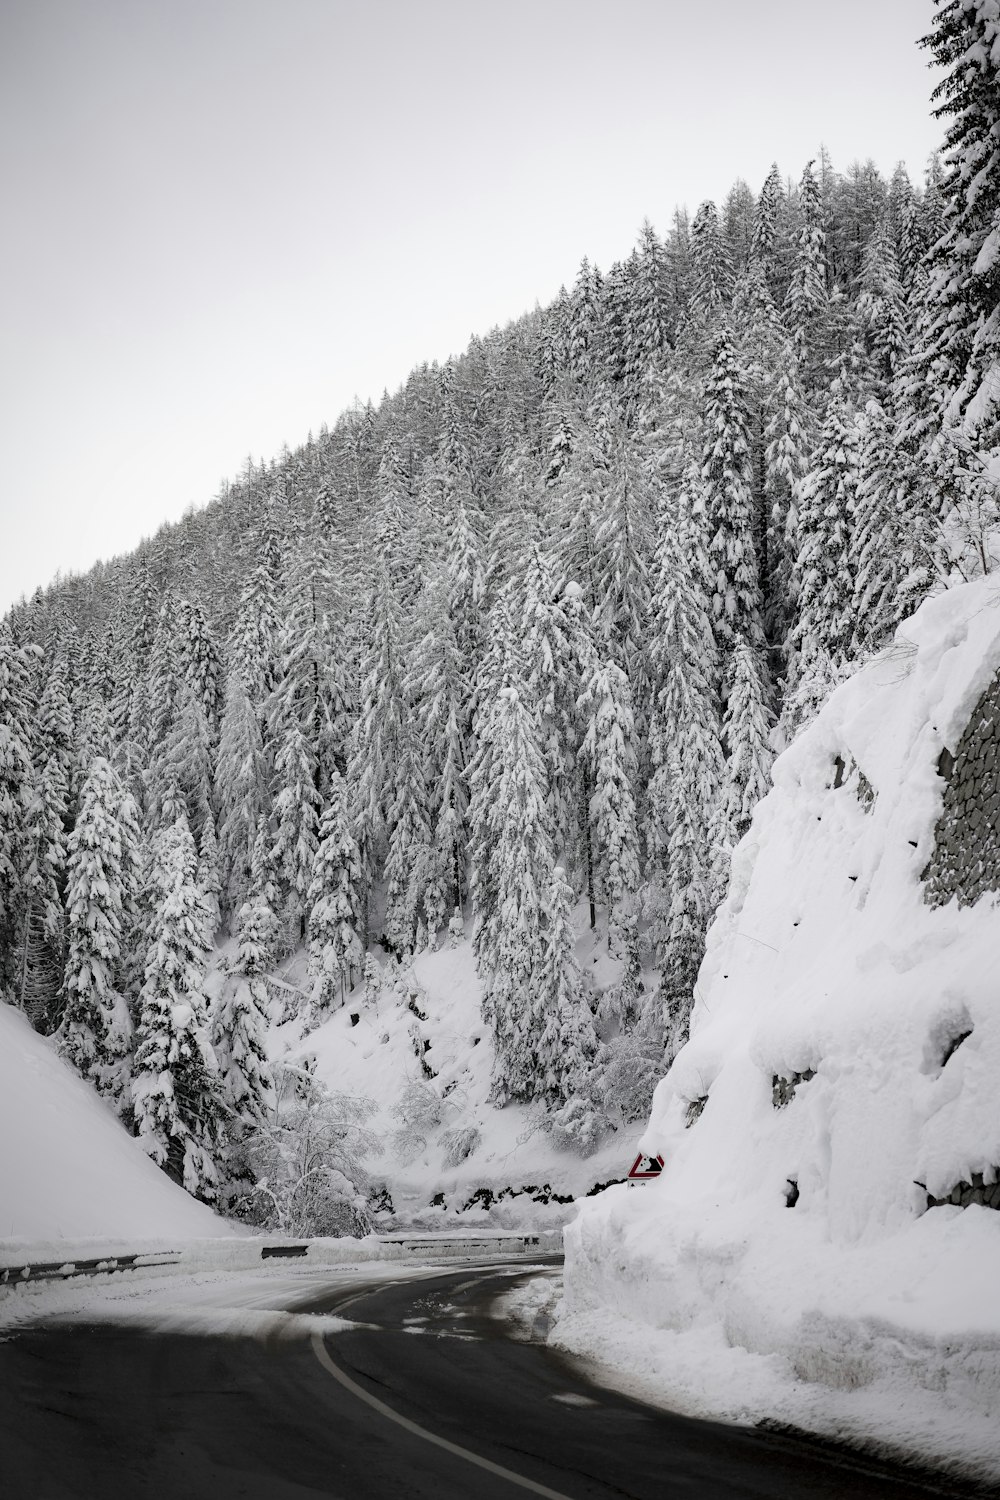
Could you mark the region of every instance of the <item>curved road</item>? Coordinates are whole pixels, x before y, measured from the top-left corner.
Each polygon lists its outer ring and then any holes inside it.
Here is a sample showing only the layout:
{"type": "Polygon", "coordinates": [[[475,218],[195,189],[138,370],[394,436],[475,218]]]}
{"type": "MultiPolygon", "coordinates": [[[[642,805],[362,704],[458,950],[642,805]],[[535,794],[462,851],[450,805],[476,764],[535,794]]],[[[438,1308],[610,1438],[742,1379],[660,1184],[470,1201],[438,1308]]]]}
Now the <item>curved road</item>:
{"type": "Polygon", "coordinates": [[[346,1315],[358,1325],[334,1335],[273,1342],[135,1330],[126,1326],[44,1325],[0,1342],[0,1488],[6,1500],[305,1500],[514,1500],[534,1494],[568,1500],[864,1500],[974,1493],[864,1460],[831,1445],[677,1417],[592,1385],[542,1344],[509,1339],[490,1307],[524,1270],[508,1262],[456,1267],[403,1281],[358,1283],[300,1297],[292,1310],[346,1315]]]}

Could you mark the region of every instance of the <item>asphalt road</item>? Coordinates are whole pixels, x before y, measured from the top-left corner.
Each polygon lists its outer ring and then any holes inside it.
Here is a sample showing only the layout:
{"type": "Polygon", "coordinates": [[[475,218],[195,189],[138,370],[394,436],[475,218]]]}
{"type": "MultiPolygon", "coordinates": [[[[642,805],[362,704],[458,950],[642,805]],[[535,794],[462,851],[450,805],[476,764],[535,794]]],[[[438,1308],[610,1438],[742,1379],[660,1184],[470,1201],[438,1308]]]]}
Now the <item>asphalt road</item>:
{"type": "Polygon", "coordinates": [[[806,1500],[912,1500],[937,1494],[972,1494],[797,1438],[675,1417],[595,1386],[541,1344],[511,1339],[490,1309],[497,1293],[511,1287],[512,1266],[451,1267],[427,1279],[336,1288],[298,1300],[295,1311],[336,1312],[361,1325],[331,1336],[278,1342],[137,1331],[134,1327],[66,1325],[23,1330],[0,1345],[0,1494],[7,1500],[289,1500],[513,1500],[533,1493],[563,1500],[806,1500]]]}

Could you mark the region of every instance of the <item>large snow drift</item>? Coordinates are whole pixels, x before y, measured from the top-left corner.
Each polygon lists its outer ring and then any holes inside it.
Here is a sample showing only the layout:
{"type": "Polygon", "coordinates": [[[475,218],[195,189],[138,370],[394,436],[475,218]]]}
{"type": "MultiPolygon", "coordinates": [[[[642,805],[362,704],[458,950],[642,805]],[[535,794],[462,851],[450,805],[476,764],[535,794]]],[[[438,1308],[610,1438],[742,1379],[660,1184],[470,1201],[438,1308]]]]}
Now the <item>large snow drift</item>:
{"type": "Polygon", "coordinates": [[[989,578],[929,600],[900,630],[893,646],[835,693],[817,720],[774,765],[774,785],[734,857],[729,894],[712,928],[696,991],[691,1037],[658,1089],[642,1148],[667,1160],[660,1180],[637,1188],[614,1187],[584,1206],[566,1232],[566,1293],[556,1339],[647,1377],[669,1401],[734,1418],[770,1417],[1000,1469],[1000,1213],[979,1205],[926,1207],[962,1183],[991,1182],[1000,1163],[1000,915],[990,895],[965,908],[927,905],[921,875],[932,855],[945,782],[937,767],[944,747],[954,754],[975,707],[1000,667],[1000,589],[989,578]]]}
{"type": "Polygon", "coordinates": [[[79,1241],[86,1238],[146,1240],[232,1235],[233,1228],[178,1187],[157,1168],[93,1091],[11,1007],[0,1004],[0,1246],[7,1242],[79,1241]]]}

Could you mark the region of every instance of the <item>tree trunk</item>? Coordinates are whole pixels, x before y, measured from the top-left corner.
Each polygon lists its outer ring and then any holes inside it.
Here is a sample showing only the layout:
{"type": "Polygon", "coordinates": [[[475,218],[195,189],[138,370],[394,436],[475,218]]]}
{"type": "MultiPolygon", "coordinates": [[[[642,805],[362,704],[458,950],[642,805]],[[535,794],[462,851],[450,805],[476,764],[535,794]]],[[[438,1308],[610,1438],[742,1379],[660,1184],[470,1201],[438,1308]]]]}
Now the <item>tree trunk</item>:
{"type": "Polygon", "coordinates": [[[589,814],[589,805],[591,796],[590,771],[585,767],[583,781],[583,801],[582,814],[585,842],[587,892],[589,907],[589,924],[592,931],[596,926],[596,913],[594,880],[592,838],[589,814]]]}

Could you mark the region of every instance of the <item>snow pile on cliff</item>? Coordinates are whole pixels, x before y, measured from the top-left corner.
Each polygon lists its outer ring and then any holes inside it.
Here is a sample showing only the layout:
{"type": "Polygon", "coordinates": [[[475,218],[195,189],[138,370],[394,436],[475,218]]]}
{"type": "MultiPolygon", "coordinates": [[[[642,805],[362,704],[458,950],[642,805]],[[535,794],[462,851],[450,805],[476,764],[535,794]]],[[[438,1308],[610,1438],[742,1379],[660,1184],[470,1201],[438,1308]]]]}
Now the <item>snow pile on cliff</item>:
{"type": "Polygon", "coordinates": [[[16,1244],[118,1238],[133,1246],[135,1241],[232,1235],[232,1227],[186,1193],[157,1168],[88,1084],[57,1056],[51,1043],[34,1032],[22,1014],[0,1003],[0,1248],[6,1260],[16,1258],[16,1244]]]}
{"type": "Polygon", "coordinates": [[[665,1157],[663,1176],[646,1186],[613,1188],[583,1206],[566,1232],[566,1291],[555,1340],[639,1377],[670,1404],[740,1420],[777,1419],[902,1451],[949,1457],[1000,1475],[1000,1213],[986,1206],[926,1206],[963,1183],[995,1183],[1000,1162],[1000,914],[989,894],[970,907],[927,905],[921,876],[934,850],[948,764],[974,710],[1000,667],[1000,588],[988,578],[930,600],[900,630],[893,646],[835,693],[817,720],[775,764],[774,785],[734,857],[729,894],[713,926],[697,987],[690,1040],[657,1090],[642,1149],[665,1157]]]}

